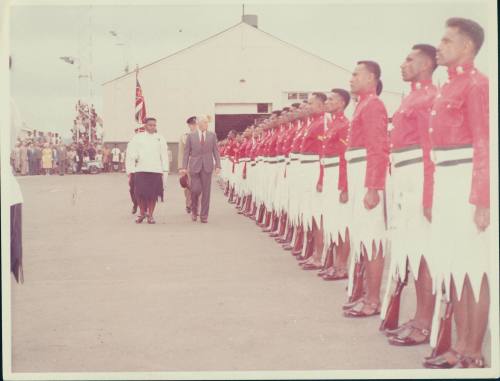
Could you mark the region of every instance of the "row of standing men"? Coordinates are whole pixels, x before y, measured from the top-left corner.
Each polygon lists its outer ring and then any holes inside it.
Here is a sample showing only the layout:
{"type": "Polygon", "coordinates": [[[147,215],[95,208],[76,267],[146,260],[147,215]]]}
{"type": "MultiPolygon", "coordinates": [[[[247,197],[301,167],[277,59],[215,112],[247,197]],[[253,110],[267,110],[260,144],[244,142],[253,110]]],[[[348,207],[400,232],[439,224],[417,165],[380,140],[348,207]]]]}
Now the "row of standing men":
{"type": "Polygon", "coordinates": [[[336,87],[329,93],[315,92],[308,100],[272,113],[269,118],[249,127],[239,137],[233,130],[220,145],[222,160],[221,183],[230,202],[235,203],[239,213],[251,218],[296,258],[303,270],[319,270],[318,275],[328,281],[347,279],[348,300],[342,307],[344,316],[350,319],[381,315],[380,329],[392,345],[407,346],[431,343],[432,353],[422,361],[427,368],[485,367],[482,350],[489,312],[488,271],[492,263],[489,247],[489,141],[488,78],[478,71],[473,62],[484,40],[483,28],[471,19],[452,18],[447,21],[444,34],[437,48],[427,44],[414,44],[401,66],[402,79],[411,84],[411,90],[391,119],[379,95],[382,89],[380,65],[373,61],[359,61],[352,74],[349,91],[336,87]],[[415,281],[416,305],[414,317],[402,324],[398,321],[401,293],[411,273],[415,281]],[[448,69],[448,81],[439,88],[432,83],[433,72],[440,65],[448,69]],[[343,112],[351,100],[351,94],[357,102],[350,122],[343,112]],[[385,260],[390,261],[386,292],[381,296],[385,260]],[[451,338],[452,315],[456,324],[456,341],[451,338]]]}

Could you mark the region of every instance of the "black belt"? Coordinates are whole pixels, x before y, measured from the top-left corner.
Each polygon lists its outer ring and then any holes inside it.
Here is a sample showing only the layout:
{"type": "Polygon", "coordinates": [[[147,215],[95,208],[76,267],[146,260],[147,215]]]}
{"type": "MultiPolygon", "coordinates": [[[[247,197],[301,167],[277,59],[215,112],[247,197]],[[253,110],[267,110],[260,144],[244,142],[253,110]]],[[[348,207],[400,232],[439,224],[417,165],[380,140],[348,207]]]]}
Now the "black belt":
{"type": "Polygon", "coordinates": [[[301,160],[300,163],[303,164],[308,163],[312,163],[319,162],[319,159],[315,159],[317,160],[301,160]]]}
{"type": "Polygon", "coordinates": [[[446,147],[433,147],[432,150],[435,151],[448,151],[452,150],[468,148],[472,148],[472,146],[471,144],[467,144],[467,145],[456,146],[446,147]]]}
{"type": "Polygon", "coordinates": [[[291,158],[290,161],[297,161],[300,159],[298,158],[291,158]]]}
{"type": "Polygon", "coordinates": [[[330,164],[325,164],[324,167],[325,168],[338,167],[339,165],[339,163],[328,163],[330,164]]]}
{"type": "Polygon", "coordinates": [[[354,163],[366,161],[366,157],[357,157],[359,158],[354,158],[350,160],[349,159],[349,163],[354,163]]]}
{"type": "Polygon", "coordinates": [[[399,161],[400,162],[395,163],[394,167],[397,168],[413,164],[420,163],[423,161],[423,158],[421,157],[417,158],[416,158],[399,161]]]}
{"type": "Polygon", "coordinates": [[[390,151],[393,153],[399,153],[406,152],[419,149],[420,151],[421,147],[422,146],[416,145],[411,145],[413,146],[402,147],[404,148],[394,149],[390,151]]]}
{"type": "Polygon", "coordinates": [[[472,158],[468,158],[464,159],[460,159],[452,160],[448,160],[436,163],[436,166],[440,166],[443,167],[459,165],[459,164],[472,163],[472,158]]]}

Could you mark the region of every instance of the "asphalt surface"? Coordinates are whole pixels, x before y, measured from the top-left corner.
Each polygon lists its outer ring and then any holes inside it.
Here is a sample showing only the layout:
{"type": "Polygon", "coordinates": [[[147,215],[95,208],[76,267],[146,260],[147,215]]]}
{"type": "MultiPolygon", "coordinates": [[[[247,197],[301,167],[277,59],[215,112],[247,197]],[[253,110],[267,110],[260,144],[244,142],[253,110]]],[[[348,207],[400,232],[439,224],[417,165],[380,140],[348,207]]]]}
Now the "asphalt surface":
{"type": "MultiPolygon", "coordinates": [[[[355,320],[342,317],[341,305],[345,300],[345,282],[324,282],[312,272],[300,270],[292,256],[256,227],[254,222],[237,214],[214,182],[209,224],[193,223],[184,210],[184,199],[176,174],[169,177],[165,203],[157,204],[156,225],[134,224],[125,174],[100,174],[102,175],[24,177],[19,179],[24,196],[24,284],[12,286],[13,372],[44,372],[300,370],[402,369],[421,368],[421,359],[431,351],[427,345],[403,348],[390,346],[378,331],[380,317],[355,320]]],[[[405,320],[413,310],[414,294],[410,285],[404,292],[401,320],[405,320]]]]}

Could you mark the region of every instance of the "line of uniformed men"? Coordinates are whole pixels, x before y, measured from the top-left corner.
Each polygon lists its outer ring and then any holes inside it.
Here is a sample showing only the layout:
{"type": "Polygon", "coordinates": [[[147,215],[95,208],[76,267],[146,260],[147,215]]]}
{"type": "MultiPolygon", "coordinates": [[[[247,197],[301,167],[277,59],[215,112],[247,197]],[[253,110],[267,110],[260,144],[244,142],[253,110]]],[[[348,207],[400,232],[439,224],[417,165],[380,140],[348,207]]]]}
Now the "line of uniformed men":
{"type": "Polygon", "coordinates": [[[437,49],[427,44],[414,45],[401,66],[403,80],[411,84],[411,90],[391,119],[379,97],[382,89],[380,65],[372,61],[358,61],[350,82],[350,92],[336,87],[327,94],[316,92],[308,100],[272,113],[269,118],[249,127],[239,136],[233,130],[219,147],[223,162],[221,181],[230,202],[235,203],[239,213],[250,217],[296,258],[303,270],[319,270],[318,275],[329,281],[348,279],[348,301],[342,306],[344,317],[361,318],[382,314],[381,328],[392,345],[406,346],[430,343],[433,349],[432,354],[424,359],[424,366],[432,368],[485,367],[482,347],[488,320],[489,304],[488,270],[491,265],[489,245],[489,146],[488,79],[474,67],[473,61],[484,41],[484,30],[473,20],[452,18],[447,21],[444,35],[437,49]],[[399,325],[399,308],[401,292],[411,272],[415,280],[416,306],[414,318],[399,325]],[[448,69],[448,81],[438,89],[432,82],[433,72],[439,64],[448,69]],[[381,288],[385,257],[390,250],[389,284],[382,298],[381,288]],[[343,112],[350,102],[351,93],[357,102],[350,123],[343,112]],[[457,338],[451,341],[451,314],[455,317],[457,338]]]}

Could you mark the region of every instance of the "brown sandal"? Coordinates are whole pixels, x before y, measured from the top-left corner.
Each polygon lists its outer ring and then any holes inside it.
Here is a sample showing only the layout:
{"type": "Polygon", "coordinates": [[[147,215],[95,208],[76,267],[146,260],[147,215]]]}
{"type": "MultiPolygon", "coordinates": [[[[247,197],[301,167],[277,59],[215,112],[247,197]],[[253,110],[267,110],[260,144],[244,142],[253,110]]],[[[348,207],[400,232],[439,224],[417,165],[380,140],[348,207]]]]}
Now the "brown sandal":
{"type": "Polygon", "coordinates": [[[354,306],[349,309],[344,311],[344,316],[351,318],[361,318],[373,316],[380,314],[380,302],[376,303],[369,303],[364,299],[360,299],[354,306]],[[364,312],[365,306],[371,307],[372,312],[364,312]],[[355,308],[358,306],[361,306],[360,309],[355,308]]]}
{"type": "Polygon", "coordinates": [[[389,344],[397,346],[412,346],[429,343],[430,339],[430,333],[429,329],[424,328],[420,328],[413,325],[408,325],[405,329],[401,330],[398,334],[389,337],[388,340],[389,344]],[[422,338],[417,339],[412,336],[415,334],[420,334],[422,338]]]}
{"type": "Polygon", "coordinates": [[[140,215],[136,218],[135,222],[138,224],[142,223],[143,221],[146,217],[145,215],[140,215]]]}
{"type": "Polygon", "coordinates": [[[459,367],[462,368],[482,368],[486,367],[484,357],[473,357],[465,355],[460,361],[459,367]]]}

